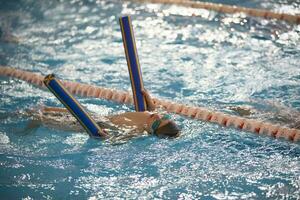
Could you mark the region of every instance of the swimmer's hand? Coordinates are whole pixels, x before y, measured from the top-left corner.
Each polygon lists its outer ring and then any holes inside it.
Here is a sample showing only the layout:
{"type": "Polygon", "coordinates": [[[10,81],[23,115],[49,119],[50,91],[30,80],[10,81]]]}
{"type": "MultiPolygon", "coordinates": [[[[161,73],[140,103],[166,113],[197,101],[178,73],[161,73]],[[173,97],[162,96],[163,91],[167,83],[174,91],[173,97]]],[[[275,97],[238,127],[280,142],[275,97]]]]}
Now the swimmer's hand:
{"type": "Polygon", "coordinates": [[[145,98],[147,106],[148,111],[153,111],[157,108],[156,107],[150,95],[147,90],[143,89],[142,88],[142,92],[145,98]]]}
{"type": "Polygon", "coordinates": [[[253,114],[254,113],[253,110],[249,109],[251,108],[237,106],[237,107],[230,106],[229,109],[236,112],[238,114],[243,117],[245,116],[249,116],[253,114]]]}

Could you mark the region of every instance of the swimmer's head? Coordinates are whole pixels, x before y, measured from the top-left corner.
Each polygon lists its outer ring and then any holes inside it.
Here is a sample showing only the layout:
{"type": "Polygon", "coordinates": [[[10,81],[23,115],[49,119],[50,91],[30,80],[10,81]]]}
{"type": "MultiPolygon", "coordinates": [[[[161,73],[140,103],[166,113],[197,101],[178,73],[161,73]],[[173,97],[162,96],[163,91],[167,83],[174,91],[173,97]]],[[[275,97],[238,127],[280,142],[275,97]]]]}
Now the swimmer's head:
{"type": "Polygon", "coordinates": [[[151,133],[160,137],[175,137],[179,136],[180,129],[178,127],[174,122],[170,120],[170,116],[169,115],[165,115],[161,116],[157,114],[151,114],[149,119],[150,122],[148,126],[149,126],[150,130],[151,133]]]}

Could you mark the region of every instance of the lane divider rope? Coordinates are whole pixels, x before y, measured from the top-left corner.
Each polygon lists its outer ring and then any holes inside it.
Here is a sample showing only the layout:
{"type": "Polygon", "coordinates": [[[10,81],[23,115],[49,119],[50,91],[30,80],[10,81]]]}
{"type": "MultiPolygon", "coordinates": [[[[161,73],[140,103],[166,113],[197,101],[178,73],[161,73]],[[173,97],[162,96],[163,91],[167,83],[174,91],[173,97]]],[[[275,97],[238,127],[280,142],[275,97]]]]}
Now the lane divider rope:
{"type": "MultiPolygon", "coordinates": [[[[155,105],[160,106],[169,112],[178,114],[195,119],[198,119],[203,121],[207,121],[221,125],[225,127],[234,127],[234,128],[250,132],[260,135],[267,135],[274,138],[283,138],[291,141],[298,142],[300,139],[300,129],[294,129],[258,120],[245,118],[214,111],[201,107],[190,106],[169,101],[153,98],[155,105]]],[[[62,81],[63,84],[70,93],[86,97],[100,98],[113,101],[118,103],[133,104],[133,99],[130,93],[118,90],[109,89],[85,84],[68,81],[62,81]]],[[[43,83],[44,76],[33,73],[9,67],[0,66],[0,75],[3,76],[13,77],[43,88],[46,88],[43,83]]]]}
{"type": "Polygon", "coordinates": [[[145,3],[162,4],[166,4],[177,5],[186,7],[204,9],[219,12],[231,14],[236,13],[244,13],[249,16],[256,17],[258,17],[266,19],[273,19],[282,20],[291,23],[296,24],[300,24],[300,15],[293,15],[284,13],[280,13],[262,9],[258,9],[242,7],[234,6],[227,5],[214,3],[185,0],[131,0],[132,2],[145,3]]]}

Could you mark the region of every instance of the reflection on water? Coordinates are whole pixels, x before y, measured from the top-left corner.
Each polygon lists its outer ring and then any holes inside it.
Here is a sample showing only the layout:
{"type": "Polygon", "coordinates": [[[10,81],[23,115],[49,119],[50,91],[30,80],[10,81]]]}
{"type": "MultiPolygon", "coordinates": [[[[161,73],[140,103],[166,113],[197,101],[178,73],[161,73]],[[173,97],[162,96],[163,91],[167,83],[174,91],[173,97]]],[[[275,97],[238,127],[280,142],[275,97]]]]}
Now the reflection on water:
{"type": "MultiPolygon", "coordinates": [[[[45,74],[56,73],[59,78],[125,90],[131,90],[118,20],[119,15],[131,14],[145,85],[152,94],[157,97],[187,104],[198,105],[229,112],[228,106],[247,106],[258,112],[250,117],[276,121],[277,112],[289,117],[300,111],[299,94],[299,37],[300,26],[272,20],[263,20],[239,14],[230,15],[208,11],[164,5],[108,1],[45,1],[41,2],[20,0],[13,2],[0,2],[1,30],[18,38],[18,43],[0,40],[0,64],[45,74]]],[[[8,199],[31,198],[41,199],[80,198],[97,199],[101,198],[190,199],[205,197],[215,199],[232,199],[299,198],[300,149],[299,144],[263,137],[177,116],[176,120],[182,129],[182,137],[172,140],[144,137],[136,138],[118,146],[92,139],[82,133],[73,133],[50,129],[42,126],[28,135],[22,132],[29,120],[8,114],[16,111],[42,104],[50,106],[61,106],[53,95],[19,80],[0,78],[0,112],[7,114],[0,121],[0,194],[8,199]]],[[[299,3],[287,1],[260,1],[242,2],[230,0],[224,3],[236,5],[269,9],[291,13],[299,13],[299,3]]],[[[107,115],[132,110],[127,106],[105,101],[78,97],[83,105],[101,115],[107,115]]]]}

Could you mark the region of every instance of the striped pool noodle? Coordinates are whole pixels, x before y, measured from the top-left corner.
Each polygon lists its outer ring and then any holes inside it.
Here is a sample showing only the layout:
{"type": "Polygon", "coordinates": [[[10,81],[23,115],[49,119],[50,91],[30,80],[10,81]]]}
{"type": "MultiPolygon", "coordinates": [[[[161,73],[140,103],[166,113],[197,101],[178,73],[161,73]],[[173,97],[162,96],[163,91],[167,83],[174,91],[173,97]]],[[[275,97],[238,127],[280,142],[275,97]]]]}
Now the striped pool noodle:
{"type": "Polygon", "coordinates": [[[137,112],[142,111],[146,111],[147,109],[145,98],[142,93],[142,89],[144,88],[143,83],[142,75],[137,52],[135,41],[134,34],[131,21],[130,16],[124,16],[119,19],[122,36],[127,63],[131,82],[132,90],[134,101],[135,109],[137,112]]]}
{"type": "MultiPolygon", "coordinates": [[[[286,127],[258,120],[250,119],[245,118],[241,117],[213,111],[206,108],[200,107],[188,106],[183,104],[179,104],[174,102],[162,100],[156,98],[152,98],[157,106],[160,106],[166,110],[166,111],[182,115],[194,119],[198,119],[203,121],[207,121],[221,125],[225,127],[234,127],[234,128],[254,133],[258,135],[266,135],[275,138],[284,138],[284,139],[296,142],[300,141],[300,130],[286,127]]],[[[97,98],[105,99],[113,101],[120,103],[133,104],[133,99],[129,93],[122,91],[103,88],[95,86],[67,81],[62,81],[62,83],[68,90],[70,92],[74,94],[97,98]]],[[[39,83],[43,78],[43,76],[29,72],[8,67],[0,67],[0,75],[5,76],[14,77],[28,82],[38,86],[45,87],[39,83]]]]}
{"type": "Polygon", "coordinates": [[[249,16],[256,17],[258,17],[266,19],[273,19],[282,20],[291,23],[296,24],[300,24],[300,15],[293,15],[284,13],[280,13],[261,9],[248,8],[244,7],[233,6],[221,4],[212,3],[187,0],[130,0],[134,2],[145,3],[167,4],[177,5],[187,7],[203,9],[212,10],[217,12],[221,12],[230,14],[237,13],[244,13],[249,16]]]}

